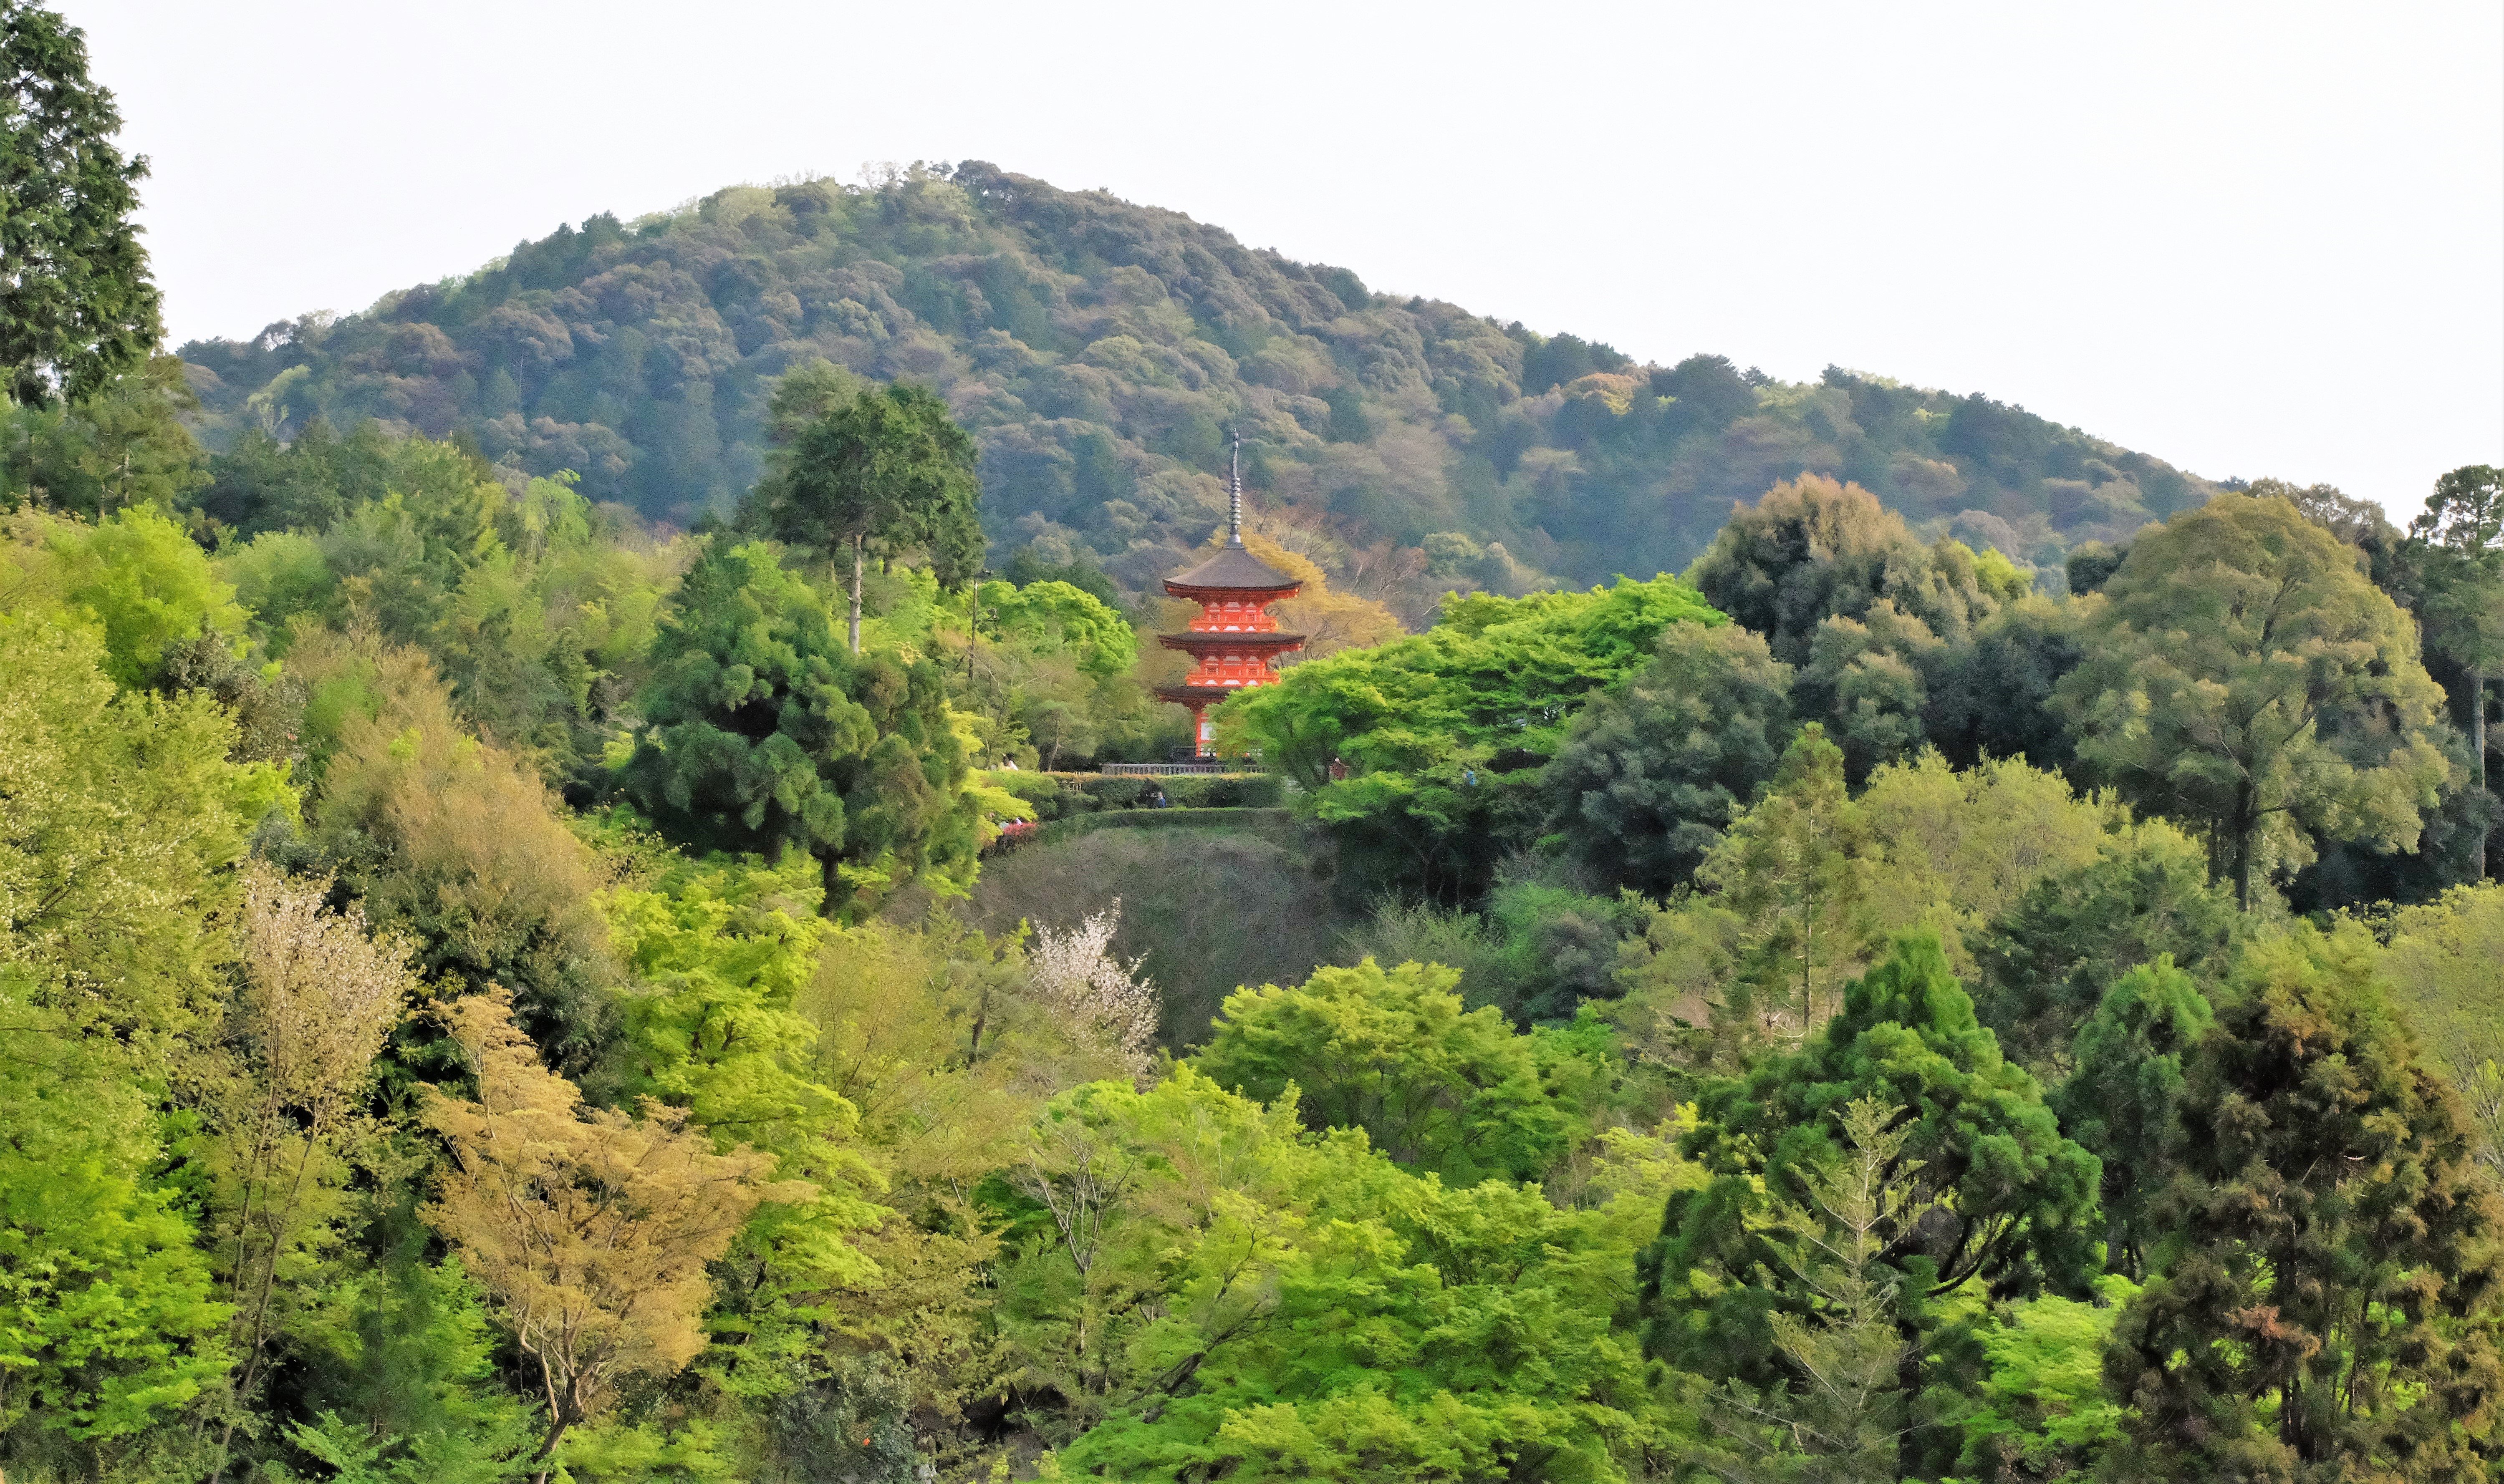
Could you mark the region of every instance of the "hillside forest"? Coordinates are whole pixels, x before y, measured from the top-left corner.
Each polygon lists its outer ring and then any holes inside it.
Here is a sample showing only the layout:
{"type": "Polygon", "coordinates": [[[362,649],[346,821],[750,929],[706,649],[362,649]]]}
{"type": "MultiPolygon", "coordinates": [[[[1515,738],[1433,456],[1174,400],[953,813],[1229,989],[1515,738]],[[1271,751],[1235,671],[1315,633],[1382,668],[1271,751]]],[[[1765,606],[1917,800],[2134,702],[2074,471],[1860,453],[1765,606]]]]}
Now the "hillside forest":
{"type": "Polygon", "coordinates": [[[1364,287],[1165,214],[971,165],[731,190],[630,225],[604,217],[368,311],[166,352],[115,108],[59,16],[9,0],[0,299],[0,1478],[11,1484],[909,1484],[1037,1480],[2053,1484],[2131,1480],[2383,1484],[2504,1478],[2504,823],[2493,786],[2504,636],[2504,469],[2440,470],[2406,526],[2324,484],[2205,481],[2003,406],[1840,373],[1795,388],[1701,357],[1665,368],[1364,287]],[[1304,584],[1280,609],[1305,652],[1215,711],[1226,774],[1108,775],[1184,742],[1158,578],[1223,537],[1220,434],[1243,432],[1256,554],[1304,584]]]}
{"type": "MultiPolygon", "coordinates": [[[[775,379],[813,361],[934,388],[980,445],[985,525],[995,547],[1102,568],[1126,593],[1147,593],[1224,514],[1223,446],[1230,431],[1244,436],[1248,483],[1276,536],[1419,626],[1450,588],[1507,595],[1685,568],[1738,502],[1804,470],[1861,484],[1930,539],[1946,534],[2033,567],[2201,502],[2217,485],[1977,394],[1961,397],[1831,367],[1817,384],[1784,384],[1712,355],[1643,366],[1603,343],[1499,324],[1447,303],[1374,293],[1348,269],[1294,262],[1184,217],[967,163],[883,169],[857,188],[818,179],[733,189],[630,223],[604,214],[529,243],[472,274],[389,294],[364,313],[275,323],[248,340],[191,342],[178,353],[213,446],[288,442],[315,423],[470,439],[490,463],[536,477],[573,470],[585,497],[682,526],[728,513],[767,467],[775,379]]],[[[250,536],[255,516],[211,503],[204,516],[250,536]]]]}

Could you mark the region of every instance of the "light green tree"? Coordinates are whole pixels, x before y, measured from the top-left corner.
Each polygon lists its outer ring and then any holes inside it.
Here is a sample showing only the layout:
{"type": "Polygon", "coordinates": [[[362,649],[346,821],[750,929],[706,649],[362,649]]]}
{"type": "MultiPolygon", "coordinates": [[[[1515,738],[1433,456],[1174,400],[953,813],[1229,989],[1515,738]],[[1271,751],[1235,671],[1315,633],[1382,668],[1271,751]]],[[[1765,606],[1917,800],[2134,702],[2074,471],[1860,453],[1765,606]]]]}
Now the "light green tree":
{"type": "Polygon", "coordinates": [[[216,1298],[209,1264],[178,1189],[163,1175],[166,1153],[143,1085],[122,1058],[82,1037],[68,1017],[45,1007],[23,969],[0,964],[0,1436],[25,1425],[99,1442],[128,1437],[172,1415],[218,1383],[228,1367],[226,1329],[233,1308],[216,1298]]]}
{"type": "Polygon", "coordinates": [[[607,892],[603,905],[634,985],[624,1011],[634,1091],[684,1110],[727,1153],[734,1144],[772,1154],[782,1177],[811,1182],[817,1193],[806,1201],[764,1206],[741,1237],[740,1250],[773,1265],[768,1300],[866,1278],[871,1269],[848,1236],[888,1214],[870,1200],[882,1180],[855,1139],[858,1110],[816,1077],[817,1027],[796,1007],[830,927],[816,912],[821,889],[810,862],[795,852],[780,870],[737,857],[672,863],[658,880],[607,892]]]}
{"type": "Polygon", "coordinates": [[[31,995],[83,1030],[112,1034],[160,1068],[225,991],[218,976],[230,951],[227,938],[202,925],[232,911],[234,864],[243,853],[246,831],[272,810],[292,811],[295,800],[279,768],[228,763],[233,725],[204,694],[166,698],[118,693],[102,668],[106,653],[90,634],[29,615],[0,614],[0,960],[25,969],[31,995]]]}
{"type": "Polygon", "coordinates": [[[1266,763],[1307,789],[1315,816],[1336,826],[1345,846],[1376,862],[1383,879],[1439,901],[1466,898],[1482,886],[1508,839],[1525,844],[1544,811],[1538,767],[1557,750],[1578,708],[1651,661],[1662,630],[1681,621],[1716,626],[1725,621],[1681,582],[1666,576],[1577,593],[1541,593],[1511,601],[1484,594],[1450,598],[1429,632],[1290,666],[1277,683],[1239,691],[1220,711],[1221,728],[1259,746],[1266,763]],[[1334,777],[1334,759],[1347,766],[1334,777]]]}
{"type": "Polygon", "coordinates": [[[168,518],[152,507],[126,509],[98,523],[21,516],[10,533],[18,538],[0,547],[0,605],[53,613],[91,626],[104,639],[107,671],[120,685],[131,689],[156,680],[168,653],[182,643],[213,633],[232,638],[243,631],[248,617],[235,602],[235,589],[219,575],[204,553],[168,518]]]}
{"type": "Polygon", "coordinates": [[[217,1299],[186,1194],[170,1177],[161,1108],[177,1089],[193,1089],[202,1070],[195,1038],[226,992],[235,877],[248,824],[290,797],[276,770],[228,763],[233,726],[206,697],[117,693],[95,633],[22,611],[0,617],[0,1431],[20,1425],[92,1440],[127,1439],[191,1402],[226,1373],[228,1306],[217,1299]]]}
{"type": "Polygon", "coordinates": [[[1601,1140],[1575,1203],[1554,1203],[1538,1187],[1492,1180],[1462,1188],[1395,1165],[1354,1128],[1309,1133],[1292,1098],[1265,1105],[1232,1094],[1187,1065],[1144,1092],[1126,1083],[1095,1084],[1060,1098],[1037,1135],[1036,1159],[1022,1182],[1041,1222],[1001,1274],[998,1322],[1011,1338],[1029,1396],[1068,1398],[1061,1426],[1090,1425],[1055,1461],[1062,1476],[1330,1481],[1537,1478],[1601,1484],[1663,1476],[1681,1441],[1678,1411],[1647,1375],[1631,1325],[1635,1252],[1655,1224],[1663,1195],[1695,1174],[1674,1152],[1675,1131],[1614,1130],[1601,1140]]]}
{"type": "Polygon", "coordinates": [[[1296,1087],[1304,1116],[1317,1127],[1365,1128],[1376,1147],[1407,1166],[1438,1172],[1456,1186],[1485,1179],[1533,1179],[1584,1131],[1595,1109],[1586,1105],[1605,1065],[1565,1032],[1516,1033],[1493,1006],[1466,1012],[1455,988],[1459,974],[1439,965],[1407,963],[1386,971],[1370,958],[1353,967],[1320,967],[1302,986],[1246,988],[1229,997],[1197,1064],[1220,1085],[1266,1102],[1296,1087]]]}
{"type": "Polygon", "coordinates": [[[1766,1319],[1789,1377],[1782,1387],[1756,1388],[1734,1379],[1705,1398],[1702,1410],[1714,1435],[1697,1450],[1700,1467],[1734,1484],[1894,1484],[1900,1444],[1914,1418],[1902,1382],[1910,1344],[1904,1330],[1903,1274],[1883,1260],[1891,1246],[1916,1225],[1938,1199],[1917,1181],[1923,1162],[1904,1154],[1909,1132],[1900,1109],[1865,1096],[1834,1111],[1838,1151],[1828,1162],[1796,1171],[1799,1198],[1777,1198],[1767,1210],[1768,1257],[1788,1272],[1808,1302],[1803,1312],[1772,1311],[1766,1319]]]}
{"type": "Polygon", "coordinates": [[[1861,809],[1845,792],[1843,755],[1813,723],[1794,738],[1765,797],[1735,823],[1722,846],[1706,861],[1698,876],[1748,927],[1722,1013],[1732,1019],[1753,1018],[1766,1038],[1797,1044],[1809,1038],[1837,1007],[1843,984],[1865,961],[1875,927],[1870,915],[1871,875],[1882,854],[1861,809]]]}
{"type": "Polygon", "coordinates": [[[2315,837],[2368,842],[2382,849],[2411,849],[2449,768],[2432,735],[2440,693],[2417,661],[2417,637],[2410,618],[2365,577],[2351,549],[2282,500],[2232,496],[2183,513],[2138,540],[2103,593],[2104,605],[2086,631],[2087,659],[2060,684],[2055,698],[2080,733],[2079,757],[2139,804],[2198,827],[2208,837],[2212,868],[2246,910],[2271,876],[2310,862],[2315,837]]]}

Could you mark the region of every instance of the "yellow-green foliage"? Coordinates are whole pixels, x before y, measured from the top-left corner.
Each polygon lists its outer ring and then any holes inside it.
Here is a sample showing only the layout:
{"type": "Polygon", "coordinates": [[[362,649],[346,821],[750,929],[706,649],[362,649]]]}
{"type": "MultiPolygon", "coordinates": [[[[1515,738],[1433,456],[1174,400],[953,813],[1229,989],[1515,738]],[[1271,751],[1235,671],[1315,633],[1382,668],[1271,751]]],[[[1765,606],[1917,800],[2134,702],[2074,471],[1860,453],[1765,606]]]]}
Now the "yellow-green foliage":
{"type": "Polygon", "coordinates": [[[1458,1186],[1489,1179],[1527,1180],[1546,1170],[1592,1125],[1595,1096],[1609,1077],[1608,1048],[1565,1030],[1518,1035],[1495,1007],[1464,1010],[1456,970],[1409,962],[1386,970],[1369,957],[1357,965],[1319,968],[1301,985],[1267,984],[1231,995],[1195,1063],[1220,1085],[1268,1102],[1294,1093],[1315,1128],[1360,1128],[1391,1158],[1458,1186]]]}
{"type": "Polygon", "coordinates": [[[1146,1091],[1102,1083],[1066,1094],[1040,1122],[1017,1179],[1036,1217],[1003,1276],[1000,1314],[1025,1384],[1057,1386],[1089,1431],[1055,1462],[1063,1474],[1153,1479],[1205,1467],[1241,1480],[1360,1480],[1502,1477],[1509,1459],[1544,1458],[1544,1477],[1613,1484],[1668,1460],[1675,1419],[1658,1401],[1631,1328],[1635,1251],[1651,1237],[1669,1191],[1693,1179],[1667,1140],[1622,1135],[1603,1151],[1582,1207],[1559,1208],[1534,1188],[1492,1181],[1460,1190],[1400,1169],[1352,1130],[1306,1137],[1292,1098],[1265,1106],[1229,1093],[1186,1066],[1146,1091]]]}
{"type": "Polygon", "coordinates": [[[1637,1039],[1659,1054],[1716,1062],[1728,1053],[1740,1005],[1761,1035],[1796,1040],[1822,1023],[1844,984],[1873,962],[1889,933],[1915,928],[1935,932],[1961,979],[1974,975],[1972,937],[2038,881],[2093,862],[2130,828],[2128,811],[2104,798],[2079,799],[2059,776],[2016,760],[1990,760],[1973,770],[1953,770],[1934,752],[1877,770],[1861,796],[1846,795],[1841,754],[1814,727],[1802,735],[1770,790],[1736,821],[1698,870],[1699,890],[1677,895],[1654,912],[1640,941],[1629,945],[1620,975],[1629,994],[1616,1013],[1637,1039]],[[1722,1022],[1720,1050],[1708,1050],[1686,1028],[1722,1022]]]}
{"type": "Polygon", "coordinates": [[[2504,883],[2454,887],[2436,902],[2398,909],[2388,916],[2382,971],[2424,1046],[2457,1080],[2466,1081],[2483,1061],[2504,1058],[2504,883]]]}
{"type": "Polygon", "coordinates": [[[158,1102],[201,1069],[184,1052],[215,1013],[233,948],[222,922],[236,907],[233,871],[249,825],[290,798],[279,771],[226,761],[233,726],[207,698],[117,694],[95,633],[21,611],[0,619],[0,1432],[37,1415],[40,1428],[94,1439],[124,1437],[185,1405],[226,1370],[222,1335],[226,1319],[189,1211],[194,1202],[170,1180],[158,1102]]]}
{"type": "Polygon", "coordinates": [[[34,993],[78,1024],[104,1027],[148,1049],[187,1029],[218,992],[215,976],[227,955],[225,941],[200,926],[228,913],[235,898],[231,866],[243,852],[246,832],[267,813],[295,806],[283,768],[227,762],[233,725],[208,697],[119,694],[103,670],[106,653],[92,634],[29,615],[0,616],[0,963],[21,967],[34,993]]]}
{"type": "Polygon", "coordinates": [[[738,857],[678,863],[647,886],[619,886],[601,897],[619,957],[631,978],[625,1008],[626,1038],[633,1065],[629,1087],[683,1109],[725,1149],[742,1144],[776,1156],[781,1176],[812,1182],[817,1193],[809,1201],[769,1210],[749,1238],[790,1281],[816,1289],[836,1280],[858,1282],[871,1269],[844,1235],[887,1214],[872,1201],[885,1182],[857,1146],[857,1111],[816,1076],[817,1028],[798,1006],[831,925],[816,915],[821,892],[814,861],[793,851],[780,869],[738,857]]]}
{"type": "Polygon", "coordinates": [[[87,1439],[124,1438],[176,1412],[217,1382],[228,1365],[224,1330],[233,1309],[216,1299],[207,1260],[180,1190],[163,1175],[166,1155],[145,1084],[122,1056],[81,1036],[71,1018],[43,1005],[20,968],[0,964],[0,1437],[35,1417],[40,1427],[87,1439]]]}
{"type": "Polygon", "coordinates": [[[1981,1391],[1982,1402],[1962,1424],[1965,1441],[1957,1467],[1974,1478],[2069,1479],[2097,1451],[2119,1436],[2123,1408],[2109,1398],[2104,1386],[2101,1360],[2118,1312],[2139,1290],[2126,1278],[2109,1274],[2099,1280],[2093,1303],[2048,1294],[2009,1304],[1978,1333],[1991,1369],[1981,1391]]]}
{"type": "Polygon", "coordinates": [[[369,633],[346,638],[314,630],[300,638],[286,664],[306,681],[313,698],[309,722],[336,738],[310,818],[313,841],[331,855],[378,926],[415,936],[424,967],[467,989],[500,984],[512,992],[526,1021],[570,1076],[591,1075],[614,1048],[617,970],[595,898],[605,875],[591,847],[570,828],[536,769],[511,752],[477,741],[461,724],[448,693],[422,654],[382,644],[369,633]]]}
{"type": "Polygon", "coordinates": [[[105,642],[107,672],[121,685],[133,688],[150,680],[171,646],[208,631],[238,637],[247,623],[233,587],[219,578],[207,558],[180,528],[155,509],[143,506],[119,512],[97,524],[28,514],[11,518],[0,553],[0,600],[17,611],[43,611],[93,628],[105,642]]]}
{"type": "Polygon", "coordinates": [[[2093,861],[2105,841],[2128,824],[2129,812],[2114,800],[2079,798],[2058,775],[2014,759],[1987,759],[1972,769],[1955,770],[1935,752],[1924,752],[1917,759],[1877,769],[1858,803],[1885,864],[1869,878],[1876,925],[1888,932],[1920,925],[1938,932],[1959,976],[1969,977],[1973,967],[1965,940],[2041,879],[2093,861]]]}

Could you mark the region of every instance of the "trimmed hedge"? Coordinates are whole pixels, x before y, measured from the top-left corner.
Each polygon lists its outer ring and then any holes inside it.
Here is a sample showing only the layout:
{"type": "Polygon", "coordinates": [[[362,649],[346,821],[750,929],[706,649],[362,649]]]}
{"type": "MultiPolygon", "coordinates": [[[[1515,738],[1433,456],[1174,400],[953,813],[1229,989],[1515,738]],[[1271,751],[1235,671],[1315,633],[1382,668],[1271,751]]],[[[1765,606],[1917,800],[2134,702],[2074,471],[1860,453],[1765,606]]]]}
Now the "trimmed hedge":
{"type": "Polygon", "coordinates": [[[1216,828],[1269,834],[1294,830],[1293,811],[1283,808],[1254,808],[1233,807],[1192,808],[1176,807],[1165,809],[1121,809],[1063,816],[1041,829],[1019,848],[1071,840],[1106,828],[1153,829],[1216,828]]]}
{"type": "Polygon", "coordinates": [[[988,780],[1034,806],[1037,819],[1044,822],[1098,813],[1148,810],[1161,786],[1171,808],[1150,811],[1162,814],[1200,809],[1274,809],[1284,806],[1284,780],[1272,774],[1132,776],[991,770],[988,780]]]}

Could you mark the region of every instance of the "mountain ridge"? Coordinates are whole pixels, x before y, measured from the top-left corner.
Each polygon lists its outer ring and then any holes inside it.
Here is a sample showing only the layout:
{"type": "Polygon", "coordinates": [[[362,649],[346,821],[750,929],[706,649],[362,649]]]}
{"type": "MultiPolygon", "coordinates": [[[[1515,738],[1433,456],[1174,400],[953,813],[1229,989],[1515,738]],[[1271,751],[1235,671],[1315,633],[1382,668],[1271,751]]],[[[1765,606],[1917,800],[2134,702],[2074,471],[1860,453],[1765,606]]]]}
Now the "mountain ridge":
{"type": "Polygon", "coordinates": [[[1223,435],[1245,433],[1247,482],[1272,534],[1415,617],[1446,587],[1515,591],[1684,567],[1738,502],[1803,471],[1861,481],[1921,530],[2048,566],[2080,540],[2115,540],[2218,488],[2156,459],[1975,394],[1962,397],[1830,367],[1817,383],[1783,383],[1704,354],[1662,367],[1569,333],[1547,336],[1439,300],[1375,293],[1350,269],[1300,262],[1187,217],[968,162],[904,170],[857,188],[817,180],[731,188],[628,224],[604,214],[529,243],[470,274],[390,293],[360,314],[280,322],[250,340],[193,340],[182,348],[214,447],[256,431],[286,438],[314,418],[471,438],[490,459],[534,475],[574,468],[586,493],[680,524],[730,505],[762,465],[764,402],[772,376],[820,356],[872,379],[916,378],[937,387],[983,446],[987,527],[997,549],[1101,566],[1129,590],[1145,591],[1224,518],[1223,435]]]}

